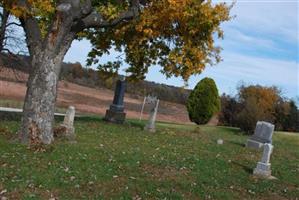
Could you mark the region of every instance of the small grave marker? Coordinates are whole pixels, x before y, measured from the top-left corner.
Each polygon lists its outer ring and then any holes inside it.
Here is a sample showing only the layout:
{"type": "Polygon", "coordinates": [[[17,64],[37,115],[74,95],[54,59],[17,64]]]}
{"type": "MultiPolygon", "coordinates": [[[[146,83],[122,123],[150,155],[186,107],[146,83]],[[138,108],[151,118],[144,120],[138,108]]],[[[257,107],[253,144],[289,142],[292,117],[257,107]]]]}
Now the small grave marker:
{"type": "Polygon", "coordinates": [[[73,125],[75,116],[75,107],[71,106],[70,105],[67,111],[66,110],[66,114],[63,122],[58,129],[54,130],[54,135],[56,135],[58,137],[65,137],[70,140],[75,140],[75,129],[73,125]]]}

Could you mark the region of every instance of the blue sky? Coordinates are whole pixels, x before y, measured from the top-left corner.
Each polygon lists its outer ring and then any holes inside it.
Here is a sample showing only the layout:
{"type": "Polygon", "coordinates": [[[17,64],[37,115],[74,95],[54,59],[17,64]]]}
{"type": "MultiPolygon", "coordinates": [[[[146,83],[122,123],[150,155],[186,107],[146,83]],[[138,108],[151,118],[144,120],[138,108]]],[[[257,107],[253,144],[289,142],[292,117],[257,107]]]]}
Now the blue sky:
{"type": "MultiPolygon", "coordinates": [[[[232,15],[236,15],[235,19],[222,25],[225,35],[224,40],[218,40],[215,42],[224,49],[221,54],[223,61],[215,66],[206,68],[202,75],[192,76],[189,81],[189,88],[193,88],[199,80],[205,77],[210,77],[215,80],[220,93],[236,94],[236,86],[242,82],[246,84],[258,84],[268,86],[276,85],[282,90],[284,96],[294,98],[299,96],[299,68],[298,63],[299,59],[298,34],[298,20],[299,16],[298,12],[299,6],[297,0],[283,0],[279,1],[273,0],[238,0],[232,10],[232,15]]],[[[89,41],[74,41],[72,46],[64,59],[68,62],[81,62],[84,66],[90,47],[89,41]]],[[[150,70],[146,79],[152,81],[178,86],[183,86],[183,81],[179,78],[174,78],[166,79],[159,71],[159,66],[153,66],[150,70]]],[[[103,56],[102,63],[112,59],[117,55],[113,52],[108,56],[103,56]]],[[[216,3],[222,1],[213,1],[216,3]]]]}

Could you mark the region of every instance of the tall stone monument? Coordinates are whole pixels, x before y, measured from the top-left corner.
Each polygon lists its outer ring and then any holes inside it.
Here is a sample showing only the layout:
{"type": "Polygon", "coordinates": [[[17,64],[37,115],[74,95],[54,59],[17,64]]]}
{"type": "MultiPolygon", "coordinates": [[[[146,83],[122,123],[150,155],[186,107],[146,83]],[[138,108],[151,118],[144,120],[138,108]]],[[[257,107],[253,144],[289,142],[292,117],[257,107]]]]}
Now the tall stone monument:
{"type": "Polygon", "coordinates": [[[255,168],[253,173],[254,175],[266,178],[271,176],[271,170],[270,157],[273,150],[273,145],[267,143],[263,145],[264,148],[262,157],[261,161],[258,162],[256,168],[255,168]]]}
{"type": "Polygon", "coordinates": [[[149,120],[147,124],[144,129],[145,130],[150,132],[154,132],[153,133],[156,131],[155,127],[155,123],[158,110],[159,103],[159,99],[157,99],[155,104],[150,113],[149,120]]]}
{"type": "Polygon", "coordinates": [[[256,128],[253,136],[250,137],[247,141],[246,146],[251,148],[260,149],[265,143],[269,143],[272,144],[272,137],[274,130],[275,126],[273,124],[266,122],[262,121],[258,121],[256,125],[256,128]]]}
{"type": "Polygon", "coordinates": [[[121,124],[124,123],[126,115],[126,114],[124,111],[124,97],[126,86],[126,82],[124,77],[122,77],[117,81],[116,86],[113,102],[109,109],[110,110],[106,110],[106,114],[104,120],[105,120],[109,122],[121,124]]]}

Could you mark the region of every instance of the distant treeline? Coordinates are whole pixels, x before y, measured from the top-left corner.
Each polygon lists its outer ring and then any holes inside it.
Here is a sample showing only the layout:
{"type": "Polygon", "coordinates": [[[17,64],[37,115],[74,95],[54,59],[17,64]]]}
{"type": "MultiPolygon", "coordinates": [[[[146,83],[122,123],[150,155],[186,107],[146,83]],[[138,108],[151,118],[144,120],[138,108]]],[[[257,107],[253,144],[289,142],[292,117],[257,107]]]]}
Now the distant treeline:
{"type": "MultiPolygon", "coordinates": [[[[118,78],[116,74],[109,74],[109,73],[89,68],[85,68],[79,63],[63,63],[62,70],[60,75],[60,79],[86,86],[96,88],[96,87],[109,89],[114,90],[116,82],[118,78]]],[[[128,81],[127,84],[126,92],[130,94],[133,98],[142,98],[146,95],[150,95],[157,96],[159,99],[167,101],[176,103],[185,104],[189,95],[191,91],[183,88],[152,82],[141,80],[142,81],[134,82],[128,81]]],[[[16,56],[5,54],[0,54],[0,65],[3,66],[16,69],[28,73],[30,69],[29,64],[29,58],[25,56],[16,56]]]]}
{"type": "Polygon", "coordinates": [[[281,95],[281,91],[276,87],[265,87],[258,85],[253,85],[247,86],[243,85],[238,88],[238,94],[234,97],[229,95],[223,94],[221,97],[221,110],[219,118],[220,125],[239,127],[244,131],[248,133],[252,133],[255,128],[256,122],[261,120],[269,122],[275,124],[275,129],[285,131],[295,131],[299,132],[299,111],[294,100],[292,100],[285,98],[281,95]]]}
{"type": "MultiPolygon", "coordinates": [[[[89,68],[83,68],[80,63],[65,63],[62,68],[61,79],[76,83],[82,85],[93,87],[100,87],[109,89],[113,90],[118,79],[117,75],[89,68]]],[[[157,96],[159,99],[167,101],[176,103],[185,104],[190,93],[190,91],[183,88],[152,82],[141,80],[142,81],[135,82],[131,81],[127,81],[127,85],[126,92],[132,96],[136,98],[141,98],[146,95],[150,95],[157,96]]]]}

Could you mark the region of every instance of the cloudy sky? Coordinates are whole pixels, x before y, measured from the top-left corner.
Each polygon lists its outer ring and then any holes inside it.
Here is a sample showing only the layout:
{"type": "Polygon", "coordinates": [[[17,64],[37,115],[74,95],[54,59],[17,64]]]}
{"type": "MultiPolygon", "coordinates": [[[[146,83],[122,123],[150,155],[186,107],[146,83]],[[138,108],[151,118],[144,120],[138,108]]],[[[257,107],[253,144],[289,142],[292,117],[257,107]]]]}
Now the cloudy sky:
{"type": "MultiPolygon", "coordinates": [[[[189,88],[193,88],[199,80],[205,77],[210,77],[215,80],[220,93],[236,94],[236,88],[240,83],[251,84],[258,84],[268,86],[276,85],[280,88],[285,96],[290,98],[294,98],[299,95],[299,68],[298,63],[299,59],[298,34],[298,14],[299,4],[297,0],[238,0],[232,10],[232,15],[236,15],[235,19],[222,25],[225,35],[224,39],[216,42],[223,48],[222,55],[223,61],[217,65],[212,67],[207,67],[205,71],[200,75],[191,77],[189,81],[189,88]]],[[[89,41],[75,41],[65,58],[65,61],[72,62],[81,62],[84,66],[90,47],[89,41]]],[[[159,67],[152,67],[146,78],[147,80],[179,86],[183,86],[183,81],[178,78],[174,78],[166,79],[163,75],[159,73],[159,67]]],[[[101,60],[104,62],[113,58],[115,55],[113,52],[110,56],[106,56],[101,60]]]]}

